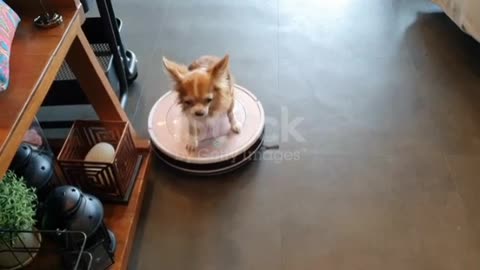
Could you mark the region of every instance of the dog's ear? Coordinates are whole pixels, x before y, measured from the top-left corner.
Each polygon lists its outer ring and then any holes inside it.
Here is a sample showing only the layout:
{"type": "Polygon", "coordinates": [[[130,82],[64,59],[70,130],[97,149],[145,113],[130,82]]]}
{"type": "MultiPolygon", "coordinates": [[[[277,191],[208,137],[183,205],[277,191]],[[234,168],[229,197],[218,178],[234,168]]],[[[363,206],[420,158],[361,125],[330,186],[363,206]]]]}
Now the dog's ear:
{"type": "Polygon", "coordinates": [[[212,78],[214,78],[214,80],[219,80],[223,79],[227,75],[227,71],[229,66],[229,55],[227,54],[223,58],[210,68],[210,70],[209,70],[212,75],[212,78]]]}
{"type": "Polygon", "coordinates": [[[163,63],[171,78],[177,83],[182,81],[184,77],[184,75],[188,72],[188,68],[186,66],[179,64],[176,63],[167,59],[168,58],[163,57],[163,63]]]}

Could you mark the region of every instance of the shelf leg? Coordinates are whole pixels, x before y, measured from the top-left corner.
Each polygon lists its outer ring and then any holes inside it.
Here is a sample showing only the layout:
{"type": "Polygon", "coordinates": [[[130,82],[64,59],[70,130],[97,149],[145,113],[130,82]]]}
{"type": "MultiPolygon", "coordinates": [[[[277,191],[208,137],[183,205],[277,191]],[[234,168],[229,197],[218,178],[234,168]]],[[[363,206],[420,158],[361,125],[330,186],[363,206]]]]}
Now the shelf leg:
{"type": "MultiPolygon", "coordinates": [[[[128,118],[119,101],[100,64],[97,59],[83,31],[80,29],[77,36],[73,42],[71,47],[67,55],[66,60],[69,66],[79,82],[81,87],[100,119],[100,120],[121,121],[129,122],[128,118]]],[[[132,126],[131,131],[133,137],[136,138],[136,133],[132,126]]]]}

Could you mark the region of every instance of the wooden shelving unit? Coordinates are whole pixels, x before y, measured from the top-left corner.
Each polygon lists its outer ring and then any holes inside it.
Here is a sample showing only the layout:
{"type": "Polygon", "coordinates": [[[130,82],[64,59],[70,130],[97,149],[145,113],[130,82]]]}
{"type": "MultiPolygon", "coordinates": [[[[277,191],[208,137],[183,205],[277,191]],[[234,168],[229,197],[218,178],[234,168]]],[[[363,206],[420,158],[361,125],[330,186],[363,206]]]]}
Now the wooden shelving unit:
{"type": "MultiPolygon", "coordinates": [[[[20,144],[25,133],[34,119],[62,63],[66,60],[77,78],[82,88],[101,120],[129,121],[93,52],[81,28],[84,18],[83,11],[78,0],[51,0],[49,4],[64,16],[64,23],[60,26],[48,30],[36,28],[33,24],[33,18],[39,14],[37,3],[27,0],[18,0],[11,4],[22,20],[17,30],[12,47],[11,64],[11,82],[8,90],[0,94],[0,176],[4,175],[9,166],[14,155],[20,144]]],[[[116,262],[112,268],[116,270],[127,269],[128,262],[143,199],[146,183],[146,177],[149,170],[151,152],[148,140],[137,138],[133,129],[136,148],[145,156],[129,203],[125,205],[105,204],[106,222],[109,227],[116,235],[118,243],[116,254],[116,262]]],[[[35,265],[35,260],[32,265],[33,269],[43,269],[44,265],[35,265]]]]}

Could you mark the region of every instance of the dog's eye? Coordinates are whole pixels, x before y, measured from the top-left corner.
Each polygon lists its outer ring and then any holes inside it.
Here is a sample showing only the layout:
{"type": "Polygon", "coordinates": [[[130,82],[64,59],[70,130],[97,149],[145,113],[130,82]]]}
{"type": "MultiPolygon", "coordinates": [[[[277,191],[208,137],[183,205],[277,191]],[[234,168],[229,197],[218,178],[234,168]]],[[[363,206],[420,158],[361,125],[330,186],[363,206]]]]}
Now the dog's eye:
{"type": "Polygon", "coordinates": [[[205,99],[205,102],[208,103],[212,102],[213,98],[209,97],[205,99]]]}
{"type": "Polygon", "coordinates": [[[193,101],[189,100],[185,100],[184,103],[185,105],[189,106],[193,105],[193,101]]]}

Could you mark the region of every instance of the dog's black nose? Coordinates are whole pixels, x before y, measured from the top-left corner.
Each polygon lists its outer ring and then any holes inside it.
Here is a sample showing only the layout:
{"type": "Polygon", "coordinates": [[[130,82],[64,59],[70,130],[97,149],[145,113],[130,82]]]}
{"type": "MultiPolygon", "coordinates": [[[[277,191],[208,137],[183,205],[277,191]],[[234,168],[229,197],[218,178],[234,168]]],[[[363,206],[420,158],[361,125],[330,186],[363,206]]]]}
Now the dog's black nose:
{"type": "Polygon", "coordinates": [[[194,113],[196,114],[194,115],[199,116],[203,116],[206,114],[202,111],[198,111],[194,113]]]}

